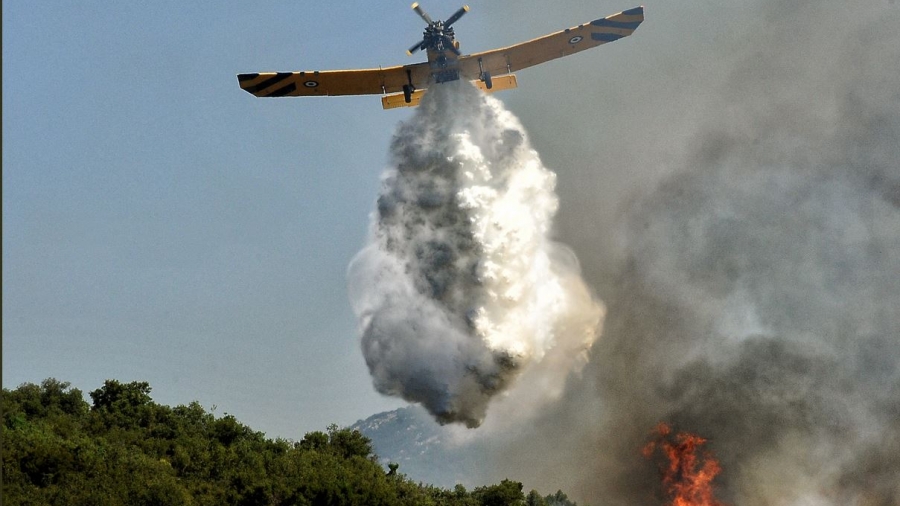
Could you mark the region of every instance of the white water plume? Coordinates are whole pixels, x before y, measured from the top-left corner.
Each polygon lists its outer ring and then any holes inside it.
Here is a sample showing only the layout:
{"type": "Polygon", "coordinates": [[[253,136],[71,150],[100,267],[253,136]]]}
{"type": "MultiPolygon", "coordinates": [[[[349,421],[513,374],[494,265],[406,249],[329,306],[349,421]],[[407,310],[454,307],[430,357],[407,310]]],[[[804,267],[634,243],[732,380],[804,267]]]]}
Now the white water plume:
{"type": "Polygon", "coordinates": [[[362,349],[377,391],[424,405],[441,423],[460,422],[475,428],[483,421],[490,398],[507,389],[526,367],[545,358],[567,369],[553,371],[558,378],[583,364],[596,335],[604,311],[581,280],[577,260],[568,248],[551,240],[552,219],[558,207],[554,173],[543,166],[518,120],[497,101],[463,81],[433,87],[411,119],[400,124],[391,143],[391,164],[385,172],[368,245],[354,258],[347,273],[351,302],[359,321],[362,349]]]}

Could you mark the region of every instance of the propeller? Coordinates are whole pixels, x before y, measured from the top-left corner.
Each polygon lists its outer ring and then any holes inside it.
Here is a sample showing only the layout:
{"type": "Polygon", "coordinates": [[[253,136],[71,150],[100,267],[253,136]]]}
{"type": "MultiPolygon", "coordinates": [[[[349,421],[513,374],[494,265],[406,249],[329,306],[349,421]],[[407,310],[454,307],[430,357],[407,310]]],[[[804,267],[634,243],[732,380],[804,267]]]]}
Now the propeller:
{"type": "Polygon", "coordinates": [[[444,28],[448,28],[454,23],[460,19],[469,9],[469,5],[464,5],[449,18],[444,22],[444,28]]]}
{"type": "Polygon", "coordinates": [[[418,2],[414,2],[411,7],[427,24],[431,24],[433,22],[431,18],[420,6],[418,2]]]}
{"type": "Polygon", "coordinates": [[[431,45],[440,45],[445,49],[453,52],[457,55],[461,54],[454,44],[453,32],[451,25],[460,19],[465,13],[469,11],[469,6],[465,5],[454,13],[452,16],[445,21],[434,21],[421,7],[418,2],[414,2],[411,7],[428,25],[425,31],[425,37],[419,42],[415,44],[408,49],[407,54],[412,55],[414,52],[428,48],[431,45]]]}
{"type": "Polygon", "coordinates": [[[414,45],[408,49],[407,54],[410,55],[419,50],[421,50],[425,48],[426,44],[425,40],[422,40],[414,45]]]}

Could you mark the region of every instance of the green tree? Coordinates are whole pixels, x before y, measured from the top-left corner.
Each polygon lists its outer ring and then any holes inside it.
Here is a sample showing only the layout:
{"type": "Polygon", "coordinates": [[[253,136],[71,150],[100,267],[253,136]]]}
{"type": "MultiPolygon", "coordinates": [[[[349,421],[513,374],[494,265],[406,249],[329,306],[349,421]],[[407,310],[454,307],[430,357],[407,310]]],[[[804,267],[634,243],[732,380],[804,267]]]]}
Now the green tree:
{"type": "Polygon", "coordinates": [[[116,380],[106,380],[101,388],[90,392],[90,396],[93,401],[93,409],[110,409],[117,408],[121,410],[128,409],[135,409],[150,403],[152,399],[149,394],[152,389],[147,382],[134,382],[123,384],[116,380]]]}
{"type": "MultiPolygon", "coordinates": [[[[397,463],[383,469],[373,452],[371,441],[359,432],[332,425],[325,431],[310,432],[298,443],[281,439],[269,439],[228,415],[218,419],[197,403],[172,408],[152,402],[149,383],[109,380],[90,394],[93,404],[86,403],[80,390],[51,378],[38,385],[24,384],[12,391],[4,389],[0,404],[3,415],[2,490],[3,504],[30,505],[118,506],[147,505],[237,505],[244,506],[305,505],[426,506],[515,506],[526,504],[521,483],[508,480],[468,492],[461,484],[450,490],[414,483],[399,472],[397,463]]],[[[529,493],[530,504],[536,492],[529,493]]]]}
{"type": "Polygon", "coordinates": [[[523,487],[522,483],[505,479],[499,484],[476,488],[472,494],[483,506],[518,506],[524,504],[525,497],[523,493],[523,487]]]}
{"type": "Polygon", "coordinates": [[[552,494],[545,497],[544,500],[547,506],[577,506],[577,502],[570,501],[566,494],[559,489],[555,494],[552,494]]]}
{"type": "Polygon", "coordinates": [[[545,499],[535,490],[531,490],[526,497],[525,502],[526,506],[547,506],[545,499]]]}
{"type": "Polygon", "coordinates": [[[315,431],[306,434],[299,444],[300,449],[312,451],[324,451],[328,448],[329,438],[326,433],[319,431],[315,431]]]}
{"type": "Polygon", "coordinates": [[[344,458],[349,458],[354,456],[363,457],[369,457],[373,452],[370,440],[358,431],[344,428],[340,428],[335,424],[328,426],[329,445],[332,451],[344,458]]]}

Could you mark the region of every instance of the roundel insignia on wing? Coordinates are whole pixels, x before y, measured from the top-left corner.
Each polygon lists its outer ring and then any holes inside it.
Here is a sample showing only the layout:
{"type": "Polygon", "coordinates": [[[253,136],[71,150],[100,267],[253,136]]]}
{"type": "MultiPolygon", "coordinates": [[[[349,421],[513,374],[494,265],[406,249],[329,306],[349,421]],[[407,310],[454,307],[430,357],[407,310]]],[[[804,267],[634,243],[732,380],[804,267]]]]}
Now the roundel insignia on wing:
{"type": "Polygon", "coordinates": [[[303,85],[308,88],[314,88],[318,86],[319,84],[318,82],[313,80],[309,80],[304,82],[303,85]]]}
{"type": "Polygon", "coordinates": [[[575,36],[570,39],[569,38],[569,43],[574,45],[584,39],[583,38],[582,36],[575,36]]]}

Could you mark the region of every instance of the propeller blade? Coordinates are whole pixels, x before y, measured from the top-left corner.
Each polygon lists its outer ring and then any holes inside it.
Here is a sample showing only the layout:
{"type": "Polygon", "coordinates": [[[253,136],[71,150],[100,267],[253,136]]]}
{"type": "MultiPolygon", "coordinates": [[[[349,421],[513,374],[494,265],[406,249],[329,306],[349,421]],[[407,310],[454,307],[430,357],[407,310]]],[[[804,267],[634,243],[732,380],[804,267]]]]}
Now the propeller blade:
{"type": "Polygon", "coordinates": [[[445,28],[449,27],[463,16],[467,12],[469,11],[469,5],[465,5],[454,13],[451,17],[447,19],[444,23],[445,28]]]}
{"type": "Polygon", "coordinates": [[[425,40],[423,40],[410,47],[410,48],[407,52],[408,55],[412,55],[415,52],[424,48],[425,44],[425,40]]]}
{"type": "Polygon", "coordinates": [[[432,23],[432,19],[420,6],[418,2],[414,2],[411,7],[426,23],[430,25],[432,23]]]}

